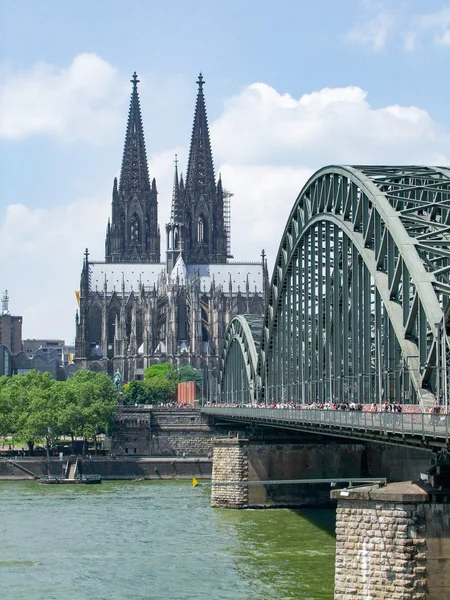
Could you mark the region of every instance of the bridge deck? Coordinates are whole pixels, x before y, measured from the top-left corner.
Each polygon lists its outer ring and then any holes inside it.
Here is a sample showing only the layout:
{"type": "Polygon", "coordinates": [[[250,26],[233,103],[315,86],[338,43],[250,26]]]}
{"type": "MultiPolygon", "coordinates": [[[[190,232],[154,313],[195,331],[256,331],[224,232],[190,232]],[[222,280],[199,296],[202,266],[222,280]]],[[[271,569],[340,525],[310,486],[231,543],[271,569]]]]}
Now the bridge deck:
{"type": "Polygon", "coordinates": [[[395,413],[322,410],[254,408],[203,408],[202,413],[213,417],[217,420],[228,422],[240,422],[257,425],[322,434],[332,436],[408,445],[418,447],[443,448],[449,446],[450,430],[450,416],[418,413],[406,414],[395,413]]]}

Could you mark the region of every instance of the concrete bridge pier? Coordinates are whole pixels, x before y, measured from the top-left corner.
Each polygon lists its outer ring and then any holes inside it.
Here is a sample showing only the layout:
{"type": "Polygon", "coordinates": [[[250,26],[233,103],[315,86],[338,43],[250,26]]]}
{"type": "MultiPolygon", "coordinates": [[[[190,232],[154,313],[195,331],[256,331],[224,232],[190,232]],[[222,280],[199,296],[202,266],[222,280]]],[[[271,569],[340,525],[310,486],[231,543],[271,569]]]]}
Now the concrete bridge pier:
{"type": "Polygon", "coordinates": [[[333,491],[331,495],[337,502],[335,584],[334,600],[352,600],[356,598],[375,600],[444,600],[450,598],[450,492],[444,493],[437,474],[431,477],[431,486],[409,482],[392,483],[385,486],[371,486],[333,491]]]}

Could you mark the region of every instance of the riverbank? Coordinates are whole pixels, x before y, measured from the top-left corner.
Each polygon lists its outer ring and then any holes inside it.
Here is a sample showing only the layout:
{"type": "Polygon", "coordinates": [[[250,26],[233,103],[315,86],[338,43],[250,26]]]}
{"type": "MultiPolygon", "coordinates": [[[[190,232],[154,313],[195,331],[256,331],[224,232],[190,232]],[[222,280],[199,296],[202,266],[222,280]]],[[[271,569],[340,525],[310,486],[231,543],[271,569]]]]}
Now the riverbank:
{"type": "MultiPolygon", "coordinates": [[[[191,457],[181,458],[175,457],[131,458],[95,457],[80,457],[83,475],[99,474],[105,480],[133,480],[137,479],[152,480],[170,480],[198,478],[211,478],[212,468],[212,460],[204,457],[191,457]]],[[[29,480],[46,475],[55,476],[60,476],[63,463],[57,458],[4,458],[0,459],[0,481],[8,481],[29,480]]]]}

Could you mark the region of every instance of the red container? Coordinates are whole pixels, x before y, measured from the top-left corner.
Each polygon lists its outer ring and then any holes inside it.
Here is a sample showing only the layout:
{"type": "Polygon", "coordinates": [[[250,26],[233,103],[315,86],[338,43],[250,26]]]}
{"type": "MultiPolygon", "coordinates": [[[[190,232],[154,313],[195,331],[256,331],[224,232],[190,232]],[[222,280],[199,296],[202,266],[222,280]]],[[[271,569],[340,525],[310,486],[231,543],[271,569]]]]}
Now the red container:
{"type": "Polygon", "coordinates": [[[196,383],[192,381],[189,382],[178,383],[177,394],[178,405],[189,405],[194,406],[195,401],[196,397],[196,383]]]}

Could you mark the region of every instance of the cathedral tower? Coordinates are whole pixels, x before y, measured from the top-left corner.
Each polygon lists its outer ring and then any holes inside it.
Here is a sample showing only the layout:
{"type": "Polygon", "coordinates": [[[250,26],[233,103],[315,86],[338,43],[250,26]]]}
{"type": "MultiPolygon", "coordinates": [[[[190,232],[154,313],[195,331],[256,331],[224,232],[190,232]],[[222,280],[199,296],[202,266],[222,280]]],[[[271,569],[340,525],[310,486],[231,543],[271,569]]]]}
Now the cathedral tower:
{"type": "Polygon", "coordinates": [[[111,221],[107,225],[105,262],[91,260],[87,251],[84,258],[79,291],[79,310],[76,317],[76,340],[75,363],[78,368],[105,372],[112,376],[119,368],[124,381],[144,377],[145,369],[153,364],[169,361],[180,365],[188,363],[204,372],[204,392],[215,396],[216,382],[214,373],[219,362],[228,323],[235,314],[263,314],[268,280],[265,256],[258,262],[229,262],[230,193],[223,189],[221,179],[215,177],[203,89],[203,76],[199,74],[197,95],[186,177],[181,176],[176,158],[170,219],[166,226],[167,242],[166,263],[160,263],[160,237],[157,220],[157,186],[149,177],[136,74],[134,74],[120,179],[114,181],[111,221]]]}
{"type": "Polygon", "coordinates": [[[105,246],[105,262],[139,262],[160,263],[160,236],[158,224],[157,192],[155,179],[150,183],[138,90],[137,85],[139,81],[135,72],[131,81],[133,87],[131,97],[119,186],[115,177],[112,198],[112,220],[108,221],[105,246]]]}
{"type": "Polygon", "coordinates": [[[224,193],[221,178],[216,185],[203,87],[204,81],[201,72],[197,80],[198,90],[186,177],[186,181],[179,180],[176,166],[172,206],[171,221],[166,228],[168,234],[167,259],[168,270],[173,265],[174,257],[182,248],[185,264],[204,264],[227,263],[228,232],[224,218],[224,193]]]}

